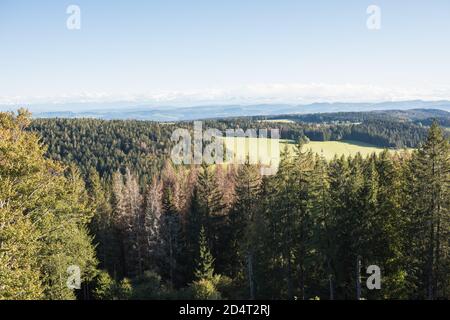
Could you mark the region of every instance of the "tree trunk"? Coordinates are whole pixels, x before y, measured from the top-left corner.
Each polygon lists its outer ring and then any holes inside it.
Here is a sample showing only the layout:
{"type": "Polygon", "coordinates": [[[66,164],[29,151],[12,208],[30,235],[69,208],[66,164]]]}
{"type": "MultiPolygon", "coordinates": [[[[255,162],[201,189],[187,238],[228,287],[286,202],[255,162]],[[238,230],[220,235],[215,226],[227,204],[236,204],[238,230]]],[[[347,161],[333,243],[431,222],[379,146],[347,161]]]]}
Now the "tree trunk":
{"type": "Polygon", "coordinates": [[[329,279],[329,284],[330,296],[330,300],[334,300],[334,291],[333,282],[333,278],[330,274],[329,279]]]}
{"type": "Polygon", "coordinates": [[[357,300],[361,300],[361,277],[360,275],[361,263],[359,255],[356,260],[356,298],[357,300]]]}
{"type": "Polygon", "coordinates": [[[250,299],[253,300],[255,299],[254,285],[253,274],[253,255],[250,251],[248,254],[248,269],[249,285],[250,295],[250,299]]]}

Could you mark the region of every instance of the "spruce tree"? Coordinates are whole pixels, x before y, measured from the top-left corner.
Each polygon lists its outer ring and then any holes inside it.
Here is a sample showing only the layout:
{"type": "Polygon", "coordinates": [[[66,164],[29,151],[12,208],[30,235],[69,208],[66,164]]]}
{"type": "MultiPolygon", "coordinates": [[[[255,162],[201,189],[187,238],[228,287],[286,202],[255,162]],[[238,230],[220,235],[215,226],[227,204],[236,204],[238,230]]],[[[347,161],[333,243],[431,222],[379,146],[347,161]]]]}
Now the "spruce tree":
{"type": "MultiPolygon", "coordinates": [[[[226,208],[223,199],[223,193],[220,189],[216,177],[214,167],[202,163],[196,186],[196,205],[198,218],[202,221],[209,243],[211,251],[216,258],[217,256],[217,265],[223,266],[226,262],[220,254],[226,250],[225,232],[226,230],[226,208]]],[[[221,274],[223,270],[218,269],[217,271],[221,274]]]]}
{"type": "Polygon", "coordinates": [[[429,131],[427,141],[413,156],[411,163],[411,170],[415,183],[411,190],[414,203],[411,219],[411,225],[410,234],[413,238],[414,249],[412,253],[415,258],[414,265],[420,273],[417,278],[421,280],[422,285],[417,288],[423,292],[418,294],[431,300],[448,294],[449,262],[448,234],[450,217],[450,160],[449,141],[443,137],[443,133],[435,121],[429,131]]]}
{"type": "Polygon", "coordinates": [[[262,179],[259,173],[258,166],[251,165],[247,162],[238,169],[237,173],[235,189],[235,202],[231,210],[228,223],[230,232],[230,256],[229,263],[231,275],[235,277],[245,277],[248,283],[251,300],[255,298],[255,280],[254,278],[255,256],[257,235],[256,222],[257,217],[260,212],[260,195],[262,179]]]}
{"type": "Polygon", "coordinates": [[[194,275],[197,280],[201,280],[205,279],[208,280],[212,280],[214,275],[214,259],[209,249],[205,230],[203,226],[201,228],[199,239],[199,250],[197,262],[197,266],[194,275]]]}
{"type": "Polygon", "coordinates": [[[175,287],[179,285],[180,271],[182,266],[180,264],[180,256],[182,249],[182,234],[181,221],[179,213],[175,206],[172,191],[169,187],[164,187],[162,199],[162,210],[160,226],[160,249],[158,253],[159,259],[159,269],[162,275],[168,280],[171,287],[175,287]]]}

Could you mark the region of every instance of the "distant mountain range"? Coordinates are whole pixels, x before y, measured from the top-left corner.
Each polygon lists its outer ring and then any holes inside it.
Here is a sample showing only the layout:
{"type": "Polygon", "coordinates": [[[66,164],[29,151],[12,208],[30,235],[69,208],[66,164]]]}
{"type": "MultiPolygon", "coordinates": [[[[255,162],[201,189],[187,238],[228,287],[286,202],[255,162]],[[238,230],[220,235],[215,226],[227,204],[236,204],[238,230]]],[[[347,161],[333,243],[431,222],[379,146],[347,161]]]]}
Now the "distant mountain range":
{"type": "Polygon", "coordinates": [[[144,106],[126,107],[122,106],[118,107],[96,109],[94,105],[90,111],[66,111],[34,112],[34,117],[39,118],[95,118],[108,120],[119,119],[125,119],[148,120],[169,122],[213,118],[240,117],[245,116],[270,116],[284,114],[305,114],[339,112],[351,112],[393,110],[426,109],[436,109],[450,112],[450,101],[428,101],[414,100],[412,101],[372,103],[316,103],[305,105],[273,104],[243,105],[219,105],[184,107],[166,107],[144,106]]]}

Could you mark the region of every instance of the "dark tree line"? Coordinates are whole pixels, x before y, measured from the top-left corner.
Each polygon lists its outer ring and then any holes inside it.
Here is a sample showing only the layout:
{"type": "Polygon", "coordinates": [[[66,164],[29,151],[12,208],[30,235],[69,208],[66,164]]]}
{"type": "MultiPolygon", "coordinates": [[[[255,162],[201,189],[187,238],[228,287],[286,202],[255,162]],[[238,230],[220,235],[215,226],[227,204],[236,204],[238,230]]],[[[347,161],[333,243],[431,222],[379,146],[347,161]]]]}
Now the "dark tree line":
{"type": "MultiPolygon", "coordinates": [[[[130,297],[145,298],[220,298],[247,299],[261,298],[276,299],[354,299],[358,297],[369,299],[426,299],[449,298],[450,280],[450,153],[449,144],[438,127],[433,124],[426,141],[418,151],[393,155],[387,151],[364,159],[360,156],[336,158],[329,162],[308,152],[283,153],[278,174],[263,178],[257,166],[248,164],[239,166],[174,166],[167,160],[162,171],[154,175],[151,183],[140,190],[136,176],[129,172],[114,174],[113,185],[90,193],[102,195],[92,226],[96,234],[100,264],[116,282],[131,279],[130,297]],[[370,265],[380,266],[382,278],[382,290],[369,290],[365,285],[365,270],[370,265]]],[[[94,171],[89,177],[99,180],[94,171]]]]}
{"type": "Polygon", "coordinates": [[[121,170],[124,174],[127,167],[138,173],[141,180],[149,180],[153,173],[160,169],[164,161],[164,157],[170,153],[170,135],[176,126],[172,124],[161,124],[149,121],[106,121],[94,119],[36,119],[31,123],[29,130],[37,133],[42,137],[42,141],[47,147],[47,155],[55,160],[67,163],[77,163],[85,176],[92,168],[98,171],[102,177],[105,176],[111,178],[114,171],[121,170]]]}
{"type": "MultiPolygon", "coordinates": [[[[280,138],[295,141],[306,138],[312,141],[330,141],[353,140],[371,144],[378,147],[398,149],[407,148],[416,148],[424,141],[427,135],[427,129],[417,124],[402,121],[381,119],[370,119],[363,122],[340,122],[338,121],[318,123],[299,122],[287,123],[266,122],[266,120],[256,120],[252,118],[250,119],[220,120],[215,122],[224,127],[231,126],[237,126],[244,129],[253,128],[280,128],[280,138]]],[[[214,121],[210,126],[214,126],[214,121]]]]}
{"type": "Polygon", "coordinates": [[[262,117],[257,117],[260,119],[288,119],[299,122],[322,124],[320,123],[352,123],[379,120],[384,120],[410,122],[418,123],[421,122],[427,122],[430,126],[435,118],[440,124],[440,120],[450,120],[450,113],[446,111],[437,109],[408,109],[406,110],[382,110],[370,111],[348,112],[319,113],[305,114],[293,114],[262,117]]]}
{"type": "MultiPolygon", "coordinates": [[[[137,174],[141,185],[149,182],[154,174],[160,171],[173,145],[170,139],[170,134],[177,128],[182,127],[192,129],[192,122],[180,122],[175,124],[146,121],[107,121],[92,119],[36,119],[31,124],[28,130],[38,133],[42,138],[42,142],[48,147],[46,155],[53,159],[67,164],[76,163],[84,176],[93,168],[103,177],[111,179],[114,172],[119,170],[124,174],[126,167],[137,174]]],[[[229,128],[254,129],[265,129],[276,128],[280,129],[281,138],[296,141],[300,140],[325,141],[354,140],[371,144],[379,147],[394,148],[417,147],[426,139],[427,129],[413,123],[373,117],[365,120],[361,123],[342,123],[338,121],[346,114],[348,119],[353,119],[350,113],[334,114],[335,122],[313,123],[317,120],[329,120],[330,116],[326,117],[322,115],[317,119],[305,116],[309,122],[279,123],[270,123],[263,121],[259,117],[216,120],[204,120],[204,128],[217,128],[224,131],[229,128]]]]}

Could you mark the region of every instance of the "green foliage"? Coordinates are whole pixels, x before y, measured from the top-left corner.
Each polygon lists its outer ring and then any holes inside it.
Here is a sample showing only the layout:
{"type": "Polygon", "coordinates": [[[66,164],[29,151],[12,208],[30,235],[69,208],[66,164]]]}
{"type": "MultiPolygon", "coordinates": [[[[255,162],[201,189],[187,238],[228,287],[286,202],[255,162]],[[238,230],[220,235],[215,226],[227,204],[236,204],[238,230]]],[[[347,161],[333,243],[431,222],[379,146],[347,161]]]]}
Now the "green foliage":
{"type": "Polygon", "coordinates": [[[162,284],[162,280],[160,275],[153,271],[145,271],[143,276],[137,278],[133,280],[133,293],[132,298],[138,300],[142,300],[159,299],[163,293],[165,289],[162,284]]]}
{"type": "Polygon", "coordinates": [[[237,286],[236,285],[230,277],[222,275],[215,275],[212,281],[216,288],[219,293],[220,291],[220,295],[222,299],[232,299],[235,297],[236,293],[235,291],[237,286]]]}
{"type": "MultiPolygon", "coordinates": [[[[18,299],[22,300],[29,299],[38,299],[42,297],[42,285],[40,281],[39,265],[37,260],[39,245],[36,240],[37,232],[33,228],[33,224],[19,212],[14,212],[4,208],[0,208],[0,220],[2,224],[0,228],[0,300],[6,299],[7,300],[18,299]]],[[[1,197],[5,196],[2,193],[1,197]]]]}
{"type": "Polygon", "coordinates": [[[208,247],[205,229],[202,226],[200,233],[199,248],[200,248],[198,261],[197,262],[197,268],[194,273],[197,280],[206,279],[211,280],[214,275],[214,259],[208,247]]]}
{"type": "MultiPolygon", "coordinates": [[[[56,160],[68,163],[76,162],[79,166],[83,175],[88,175],[91,168],[96,169],[102,177],[110,179],[115,171],[120,170],[124,174],[126,167],[137,174],[142,185],[149,182],[155,174],[159,173],[173,145],[170,139],[171,133],[176,129],[182,127],[190,128],[188,123],[165,124],[149,121],[108,121],[93,119],[35,119],[28,130],[39,133],[44,143],[48,146],[47,155],[56,160]]],[[[375,113],[346,113],[299,115],[287,116],[292,121],[284,122],[272,122],[258,121],[259,117],[216,120],[206,120],[204,126],[221,129],[234,128],[238,127],[244,130],[251,128],[271,128],[275,126],[280,129],[282,139],[297,141],[300,137],[304,141],[333,141],[352,140],[369,144],[379,147],[398,148],[415,148],[426,139],[426,129],[419,124],[404,121],[405,114],[395,118],[375,113]]],[[[431,118],[423,118],[419,120],[428,126],[431,122],[431,118]]],[[[440,121],[445,124],[450,123],[449,117],[441,117],[440,121]]]]}
{"type": "Polygon", "coordinates": [[[6,113],[0,113],[0,183],[2,187],[0,193],[0,272],[0,296],[11,299],[43,298],[50,299],[75,299],[75,294],[66,284],[68,266],[78,265],[82,272],[81,276],[84,283],[90,282],[95,275],[97,262],[93,246],[86,227],[92,217],[93,211],[86,193],[84,184],[75,167],[65,169],[55,162],[44,158],[45,150],[39,142],[37,135],[23,131],[29,123],[29,114],[21,110],[17,115],[6,113]]]}
{"type": "MultiPolygon", "coordinates": [[[[32,128],[41,132],[49,146],[48,153],[36,134],[25,130],[31,121],[26,111],[20,111],[18,115],[0,112],[0,299],[75,299],[76,293],[66,285],[68,265],[79,265],[85,292],[89,286],[95,299],[314,299],[374,299],[426,299],[449,298],[450,159],[449,141],[436,123],[431,126],[427,139],[422,139],[425,128],[419,129],[413,124],[369,117],[358,124],[332,122],[319,126],[290,122],[275,123],[284,128],[283,135],[299,138],[299,145],[283,151],[278,174],[261,178],[258,166],[247,164],[236,166],[175,167],[164,159],[162,152],[168,150],[170,128],[154,123],[129,121],[67,120],[38,120],[32,128]],[[416,145],[420,140],[425,142],[414,152],[345,156],[328,160],[304,149],[305,137],[314,140],[338,140],[348,137],[388,146],[416,145]],[[379,265],[382,273],[382,290],[367,290],[358,280],[368,265],[379,265]],[[65,167],[44,155],[61,160],[70,165],[65,167]],[[103,271],[97,272],[97,258],[103,271]]],[[[274,123],[255,122],[250,119],[207,120],[207,126],[263,127],[274,123]]]]}
{"type": "Polygon", "coordinates": [[[124,172],[126,168],[130,168],[133,172],[137,172],[142,181],[149,181],[161,166],[165,155],[170,154],[170,134],[174,129],[174,125],[161,125],[155,122],[131,121],[106,121],[91,119],[38,119],[33,121],[30,130],[37,132],[43,137],[43,142],[49,146],[47,153],[53,159],[67,163],[76,162],[80,167],[83,174],[87,175],[91,168],[95,168],[101,176],[111,178],[112,174],[118,170],[124,172]]]}
{"type": "Polygon", "coordinates": [[[217,290],[212,280],[206,279],[201,279],[192,283],[190,286],[192,293],[193,298],[197,300],[218,300],[222,299],[220,294],[217,290]]]}
{"type": "Polygon", "coordinates": [[[117,288],[117,296],[119,300],[127,300],[131,298],[133,294],[133,287],[131,282],[130,279],[126,278],[125,278],[121,280],[117,288]]]}
{"type": "Polygon", "coordinates": [[[114,298],[114,292],[115,282],[106,271],[100,271],[96,278],[95,284],[95,288],[93,291],[93,297],[98,300],[113,300],[114,298]]]}

